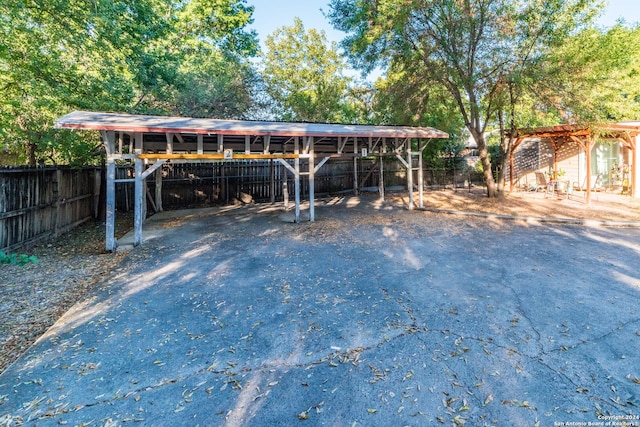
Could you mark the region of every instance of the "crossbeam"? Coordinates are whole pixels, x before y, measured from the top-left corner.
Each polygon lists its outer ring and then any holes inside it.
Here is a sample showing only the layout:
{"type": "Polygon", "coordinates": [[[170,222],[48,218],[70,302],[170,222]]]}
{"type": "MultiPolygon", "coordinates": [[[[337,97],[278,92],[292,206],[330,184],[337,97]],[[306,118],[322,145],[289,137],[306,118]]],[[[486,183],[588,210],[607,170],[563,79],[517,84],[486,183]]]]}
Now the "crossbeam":
{"type": "MultiPolygon", "coordinates": [[[[181,153],[170,154],[160,153],[143,153],[137,155],[138,158],[143,159],[181,160],[229,160],[229,157],[225,158],[224,153],[205,153],[201,154],[181,153]]],[[[302,157],[298,154],[275,154],[253,153],[249,154],[243,153],[233,153],[232,159],[246,160],[257,159],[294,159],[302,157]]]]}

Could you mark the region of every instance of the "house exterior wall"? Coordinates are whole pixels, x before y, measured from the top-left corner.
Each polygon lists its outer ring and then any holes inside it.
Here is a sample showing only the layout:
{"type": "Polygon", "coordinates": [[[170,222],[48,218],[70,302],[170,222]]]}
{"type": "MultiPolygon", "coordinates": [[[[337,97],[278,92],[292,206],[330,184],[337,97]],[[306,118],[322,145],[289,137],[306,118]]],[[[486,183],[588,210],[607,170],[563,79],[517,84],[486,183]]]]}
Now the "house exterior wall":
{"type": "MultiPolygon", "coordinates": [[[[544,172],[548,180],[553,173],[554,163],[554,152],[553,147],[549,141],[545,139],[530,139],[522,142],[513,153],[514,165],[514,182],[517,189],[527,189],[532,185],[536,184],[535,172],[544,172]]],[[[564,172],[562,179],[564,181],[576,182],[581,184],[584,179],[584,171],[581,175],[580,156],[580,149],[576,144],[568,143],[564,143],[558,151],[558,170],[564,172]]],[[[509,165],[507,163],[506,177],[510,177],[509,165]]]]}
{"type": "MultiPolygon", "coordinates": [[[[546,139],[529,139],[522,142],[513,153],[514,165],[514,190],[522,190],[530,188],[536,181],[535,172],[543,172],[548,180],[553,175],[554,161],[554,152],[552,144],[546,139]]],[[[632,162],[633,152],[615,141],[613,149],[611,143],[604,142],[596,144],[592,152],[592,176],[597,178],[598,184],[611,186],[619,181],[612,174],[612,168],[623,170],[632,162]]],[[[584,152],[576,143],[563,142],[557,152],[558,170],[561,175],[560,180],[571,182],[576,189],[586,187],[586,156],[584,152]]],[[[508,163],[505,178],[510,176],[508,163]]],[[[596,185],[596,180],[592,179],[592,187],[596,185]]],[[[631,170],[628,166],[625,170],[631,170]]]]}

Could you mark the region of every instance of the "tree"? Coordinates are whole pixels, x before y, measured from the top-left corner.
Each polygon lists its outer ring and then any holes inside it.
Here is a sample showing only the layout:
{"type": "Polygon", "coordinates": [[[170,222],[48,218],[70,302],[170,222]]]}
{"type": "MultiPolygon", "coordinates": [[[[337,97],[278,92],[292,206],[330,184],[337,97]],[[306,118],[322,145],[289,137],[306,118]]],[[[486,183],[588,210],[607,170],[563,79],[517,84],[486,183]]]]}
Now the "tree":
{"type": "MultiPolygon", "coordinates": [[[[1,150],[17,153],[22,161],[32,164],[43,162],[84,162],[101,146],[97,135],[89,136],[52,129],[53,119],[73,109],[82,109],[104,111],[170,113],[188,110],[195,103],[201,113],[240,115],[248,108],[245,100],[226,100],[223,109],[212,108],[213,101],[202,99],[215,88],[217,94],[225,93],[228,88],[238,89],[238,80],[232,77],[237,69],[247,70],[246,58],[257,53],[256,32],[247,32],[243,28],[251,22],[252,7],[244,6],[244,0],[6,0],[0,3],[0,136],[1,150]],[[202,94],[193,93],[195,88],[207,88],[202,94]],[[241,105],[229,106],[234,101],[241,105]]],[[[240,78],[241,84],[250,84],[250,79],[240,78]]]]}
{"type": "Polygon", "coordinates": [[[459,153],[464,146],[463,141],[467,135],[462,135],[464,125],[451,98],[442,87],[432,85],[412,64],[393,63],[384,77],[379,78],[375,85],[376,96],[373,108],[376,123],[390,125],[428,126],[443,130],[450,135],[450,139],[436,139],[431,141],[424,151],[424,157],[427,163],[434,167],[442,167],[450,163],[451,153],[459,153]]]}
{"type": "Polygon", "coordinates": [[[344,63],[334,43],[328,44],[325,33],[312,29],[306,32],[301,20],[296,18],[292,26],[280,28],[266,38],[265,44],[268,50],[263,54],[265,90],[275,102],[277,118],[285,120],[320,122],[340,122],[343,118],[344,99],[348,92],[349,78],[344,75],[344,63]]]}
{"type": "Polygon", "coordinates": [[[546,111],[552,111],[565,122],[587,122],[596,123],[636,119],[640,114],[640,26],[629,27],[620,23],[605,31],[595,28],[587,29],[566,40],[561,47],[549,53],[539,65],[536,71],[542,76],[553,76],[553,78],[537,78],[530,87],[546,111]]]}
{"type": "Polygon", "coordinates": [[[500,88],[497,100],[497,114],[501,138],[496,159],[502,159],[502,164],[499,168],[498,184],[504,186],[504,172],[509,158],[515,132],[518,128],[550,125],[560,123],[582,123],[595,125],[637,118],[640,110],[640,28],[619,24],[609,29],[587,28],[563,40],[561,44],[545,54],[530,62],[529,66],[511,74],[500,88]]]}
{"type": "Polygon", "coordinates": [[[493,197],[498,194],[491,171],[491,165],[484,135],[488,125],[494,121],[500,89],[510,77],[526,67],[573,32],[593,19],[597,10],[596,0],[410,0],[399,2],[392,0],[331,0],[329,17],[334,26],[348,34],[343,45],[357,65],[366,70],[378,65],[386,67],[395,62],[410,65],[421,64],[420,73],[422,78],[445,89],[454,101],[466,127],[478,146],[489,196],[493,197]]]}

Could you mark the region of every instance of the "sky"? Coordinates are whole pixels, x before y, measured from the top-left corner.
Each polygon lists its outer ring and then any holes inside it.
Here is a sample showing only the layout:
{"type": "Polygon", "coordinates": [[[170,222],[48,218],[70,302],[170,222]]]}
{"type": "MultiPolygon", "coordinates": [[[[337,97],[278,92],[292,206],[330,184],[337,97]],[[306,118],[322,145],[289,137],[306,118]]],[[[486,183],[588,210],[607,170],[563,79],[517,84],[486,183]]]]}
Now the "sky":
{"type": "MultiPolygon", "coordinates": [[[[258,32],[260,43],[263,48],[265,38],[279,27],[292,25],[295,17],[299,17],[307,30],[313,28],[324,31],[329,41],[341,42],[345,34],[334,29],[323,14],[329,12],[329,0],[246,0],[246,5],[253,5],[255,9],[253,14],[254,22],[250,27],[258,32]]],[[[599,20],[598,24],[603,27],[613,26],[619,18],[623,18],[629,23],[640,22],[640,0],[608,0],[606,8],[599,20]]],[[[364,78],[372,82],[383,74],[379,69],[375,69],[371,74],[364,78]]],[[[352,70],[345,70],[346,74],[356,78],[361,78],[360,73],[352,70]]]]}
{"type": "MultiPolygon", "coordinates": [[[[246,4],[255,6],[254,23],[251,27],[257,31],[262,45],[267,35],[279,27],[292,25],[295,17],[299,17],[307,30],[313,28],[325,31],[329,40],[338,42],[343,38],[344,34],[332,28],[322,11],[329,12],[328,0],[246,0],[246,4]]],[[[640,22],[640,0],[609,0],[607,8],[599,21],[600,25],[606,27],[614,25],[617,19],[621,17],[630,23],[640,22]]]]}

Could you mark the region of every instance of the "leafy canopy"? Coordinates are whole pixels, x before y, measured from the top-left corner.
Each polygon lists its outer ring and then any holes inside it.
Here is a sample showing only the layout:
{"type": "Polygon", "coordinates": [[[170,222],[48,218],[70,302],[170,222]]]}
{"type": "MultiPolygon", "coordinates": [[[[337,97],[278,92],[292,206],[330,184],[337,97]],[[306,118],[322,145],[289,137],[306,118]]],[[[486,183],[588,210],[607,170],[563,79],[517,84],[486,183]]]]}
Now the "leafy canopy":
{"type": "Polygon", "coordinates": [[[249,107],[246,94],[253,77],[245,59],[257,52],[256,34],[243,29],[251,22],[253,9],[240,0],[7,0],[0,3],[0,99],[0,149],[17,154],[21,160],[33,164],[37,162],[88,163],[101,143],[94,137],[52,129],[53,119],[73,109],[108,111],[165,113],[190,112],[196,115],[242,116],[249,107]],[[228,92],[240,94],[218,103],[209,96],[228,92]]]}
{"type": "Polygon", "coordinates": [[[336,28],[348,34],[342,44],[359,68],[370,70],[377,65],[388,69],[398,62],[403,68],[415,71],[410,78],[417,78],[444,89],[452,99],[465,125],[478,145],[490,196],[496,195],[484,133],[488,125],[494,120],[501,86],[513,76],[527,69],[529,65],[594,18],[600,1],[592,0],[411,0],[400,2],[392,0],[331,0],[329,18],[336,28]]]}
{"type": "Polygon", "coordinates": [[[321,122],[342,122],[343,100],[347,93],[350,79],[344,75],[344,62],[339,53],[335,43],[328,43],[325,33],[314,29],[306,31],[301,20],[296,18],[292,26],[284,26],[267,36],[265,43],[267,49],[263,56],[265,90],[275,103],[276,117],[285,120],[321,122]]]}

